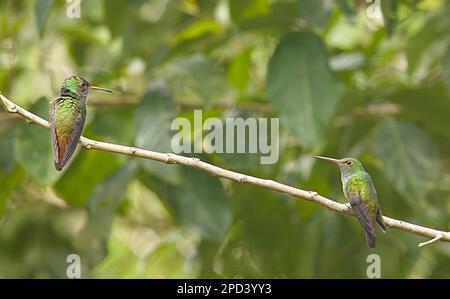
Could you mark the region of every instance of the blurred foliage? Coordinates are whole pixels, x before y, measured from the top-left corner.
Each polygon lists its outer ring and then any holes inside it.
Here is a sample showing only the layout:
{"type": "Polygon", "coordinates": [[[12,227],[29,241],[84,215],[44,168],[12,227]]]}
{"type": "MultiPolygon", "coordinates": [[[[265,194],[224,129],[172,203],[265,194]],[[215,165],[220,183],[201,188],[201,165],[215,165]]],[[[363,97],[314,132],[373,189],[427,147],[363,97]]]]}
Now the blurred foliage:
{"type": "MultiPolygon", "coordinates": [[[[281,122],[280,159],[275,165],[260,165],[254,154],[192,154],[217,165],[256,176],[266,177],[325,195],[343,202],[338,169],[312,160],[313,154],[359,157],[375,180],[383,211],[386,215],[446,230],[450,230],[450,0],[359,1],[355,0],[227,0],[81,1],[80,18],[68,18],[69,2],[44,0],[30,1],[0,0],[0,89],[7,97],[44,118],[48,118],[48,101],[57,95],[63,78],[77,73],[97,85],[115,89],[112,95],[91,93],[84,136],[109,142],[134,145],[157,151],[170,151],[171,121],[179,115],[193,121],[194,109],[202,109],[204,117],[279,117],[281,122]]],[[[83,277],[334,277],[366,277],[366,256],[374,251],[381,256],[382,277],[450,277],[450,245],[443,243],[417,248],[424,238],[392,229],[378,237],[377,249],[369,252],[360,226],[354,218],[333,213],[315,204],[256,187],[231,183],[192,169],[95,151],[80,150],[62,174],[53,169],[49,133],[14,116],[0,111],[0,277],[66,277],[66,257],[73,252],[81,256],[83,277]]],[[[201,131],[194,131],[195,144],[198,148],[201,131]]]]}

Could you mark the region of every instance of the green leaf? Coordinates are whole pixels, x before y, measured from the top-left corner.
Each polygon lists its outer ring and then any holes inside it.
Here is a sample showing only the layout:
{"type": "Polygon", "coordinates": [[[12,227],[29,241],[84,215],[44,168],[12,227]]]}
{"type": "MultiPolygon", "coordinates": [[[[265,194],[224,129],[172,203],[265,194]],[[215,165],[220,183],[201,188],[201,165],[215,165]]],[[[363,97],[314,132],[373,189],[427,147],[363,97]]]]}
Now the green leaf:
{"type": "Polygon", "coordinates": [[[397,11],[398,1],[392,0],[384,0],[386,1],[381,1],[381,9],[383,14],[383,18],[386,30],[390,36],[392,34],[395,26],[397,22],[397,11]]]}
{"type": "Polygon", "coordinates": [[[178,187],[170,188],[168,195],[168,203],[172,210],[178,222],[182,225],[197,230],[204,236],[211,237],[224,234],[231,223],[232,217],[229,203],[224,190],[218,178],[212,176],[190,168],[184,168],[183,171],[184,178],[183,185],[178,187]]]}
{"type": "Polygon", "coordinates": [[[185,41],[197,39],[204,36],[208,34],[215,34],[221,31],[221,27],[219,23],[212,19],[200,19],[192,24],[175,36],[175,42],[179,43],[185,41]]]}
{"type": "Polygon", "coordinates": [[[379,125],[374,134],[375,150],[383,164],[383,168],[387,176],[397,191],[403,195],[412,204],[418,199],[422,199],[435,181],[439,176],[441,164],[438,150],[434,143],[426,133],[413,125],[391,119],[387,119],[379,125]]]}
{"type": "Polygon", "coordinates": [[[79,154],[73,162],[67,169],[63,176],[55,185],[56,191],[67,201],[72,204],[83,206],[85,205],[91,193],[95,188],[99,184],[119,166],[120,162],[118,155],[101,151],[81,150],[79,154]]]}
{"type": "Polygon", "coordinates": [[[259,16],[267,15],[269,12],[269,4],[267,0],[248,0],[244,1],[238,0],[229,0],[229,8],[231,17],[234,22],[237,23],[255,18],[259,16]]]}
{"type": "Polygon", "coordinates": [[[121,33],[124,23],[128,15],[127,12],[128,5],[128,1],[118,0],[104,0],[104,14],[106,23],[110,31],[112,36],[114,37],[121,33]]]}
{"type": "Polygon", "coordinates": [[[316,26],[321,26],[325,25],[328,21],[330,16],[333,5],[333,1],[329,0],[299,0],[300,12],[300,17],[306,20],[310,24],[316,26]]]}
{"type": "MultiPolygon", "coordinates": [[[[171,152],[171,140],[173,136],[173,132],[171,132],[171,125],[175,117],[175,107],[170,93],[163,83],[159,82],[155,82],[150,87],[146,94],[142,98],[136,109],[135,118],[135,124],[137,133],[136,138],[136,146],[154,151],[165,152],[171,152]]],[[[180,182],[180,176],[179,169],[171,165],[167,165],[160,162],[147,160],[141,160],[141,164],[147,172],[164,180],[175,185],[180,182]]]]}
{"type": "Polygon", "coordinates": [[[53,0],[36,0],[34,8],[35,12],[36,22],[40,37],[41,36],[42,36],[44,32],[46,23],[52,6],[53,4],[53,0]]]}
{"type": "Polygon", "coordinates": [[[319,148],[324,144],[326,130],[334,114],[343,90],[341,83],[330,70],[328,66],[328,58],[321,40],[315,34],[307,32],[290,33],[281,40],[270,61],[268,75],[268,96],[281,118],[281,123],[287,125],[290,131],[296,135],[304,146],[310,149],[319,148]]]}
{"type": "Polygon", "coordinates": [[[103,140],[121,144],[132,144],[135,138],[135,130],[133,121],[134,119],[134,108],[124,107],[118,108],[103,108],[96,114],[94,119],[91,124],[93,133],[100,136],[103,140]]]}
{"type": "Polygon", "coordinates": [[[401,90],[389,96],[389,99],[396,104],[400,105],[401,117],[407,120],[417,122],[430,133],[436,134],[450,139],[450,130],[447,129],[450,127],[450,118],[448,117],[450,109],[450,95],[444,84],[440,83],[436,85],[417,89],[401,90]]]}
{"type": "Polygon", "coordinates": [[[107,213],[112,214],[117,209],[123,198],[128,184],[134,176],[138,168],[137,160],[129,160],[105,179],[103,182],[96,186],[89,197],[87,204],[92,214],[93,213],[107,213]]]}
{"type": "Polygon", "coordinates": [[[251,60],[252,48],[246,48],[235,56],[231,62],[230,66],[228,70],[228,75],[231,81],[235,86],[241,90],[244,90],[250,78],[250,70],[252,61],[251,60]]]}
{"type": "Polygon", "coordinates": [[[191,267],[187,267],[188,261],[187,257],[182,254],[175,239],[175,241],[168,241],[158,245],[158,247],[147,257],[145,262],[147,266],[145,270],[145,277],[150,278],[190,278],[189,273],[191,267]]]}
{"type": "Polygon", "coordinates": [[[226,81],[223,73],[216,67],[211,59],[201,54],[197,54],[185,59],[178,60],[176,63],[183,71],[180,75],[183,81],[183,82],[178,85],[187,85],[187,89],[190,89],[198,95],[205,102],[212,101],[215,97],[224,92],[225,92],[227,85],[225,85],[226,81]]]}
{"type": "MultiPolygon", "coordinates": [[[[19,130],[15,145],[16,147],[16,161],[42,185],[52,185],[58,179],[59,175],[54,166],[52,149],[49,131],[38,126],[27,124],[22,124],[19,130]]],[[[32,112],[44,118],[48,118],[49,104],[47,99],[42,98],[31,107],[32,112]]]]}

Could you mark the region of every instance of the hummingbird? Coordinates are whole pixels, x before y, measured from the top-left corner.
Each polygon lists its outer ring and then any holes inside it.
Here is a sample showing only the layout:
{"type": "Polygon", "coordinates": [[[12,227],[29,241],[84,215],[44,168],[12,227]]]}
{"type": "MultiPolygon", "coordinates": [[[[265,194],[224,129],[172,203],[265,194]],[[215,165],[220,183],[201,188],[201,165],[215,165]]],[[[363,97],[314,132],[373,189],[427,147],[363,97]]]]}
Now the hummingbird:
{"type": "Polygon", "coordinates": [[[369,248],[375,248],[376,238],[375,228],[377,223],[384,233],[386,228],[378,201],[377,194],[374,184],[370,176],[365,170],[361,162],[354,158],[335,159],[321,156],[313,156],[315,158],[327,161],[337,165],[340,169],[342,186],[344,194],[353,210],[356,216],[366,233],[366,238],[369,248]]]}
{"type": "Polygon", "coordinates": [[[84,126],[86,118],[86,109],[87,97],[90,90],[98,90],[108,92],[113,92],[104,88],[93,86],[86,80],[77,76],[72,76],[65,79],[60,90],[60,96],[53,100],[51,104],[50,117],[50,127],[53,150],[54,163],[56,170],[61,171],[73,154],[76,148],[84,126]]]}

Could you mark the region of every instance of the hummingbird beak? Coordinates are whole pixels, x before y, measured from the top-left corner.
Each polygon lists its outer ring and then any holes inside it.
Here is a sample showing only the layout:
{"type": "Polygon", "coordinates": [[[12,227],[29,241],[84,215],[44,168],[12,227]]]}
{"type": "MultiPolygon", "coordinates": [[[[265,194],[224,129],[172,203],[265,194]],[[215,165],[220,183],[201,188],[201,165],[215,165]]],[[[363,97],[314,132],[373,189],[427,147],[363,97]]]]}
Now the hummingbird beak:
{"type": "Polygon", "coordinates": [[[318,156],[314,156],[314,158],[330,162],[334,164],[338,165],[340,164],[340,160],[327,157],[318,156]]]}
{"type": "Polygon", "coordinates": [[[102,91],[112,93],[112,91],[108,89],[100,87],[94,86],[90,85],[92,86],[89,86],[90,89],[102,91]]]}

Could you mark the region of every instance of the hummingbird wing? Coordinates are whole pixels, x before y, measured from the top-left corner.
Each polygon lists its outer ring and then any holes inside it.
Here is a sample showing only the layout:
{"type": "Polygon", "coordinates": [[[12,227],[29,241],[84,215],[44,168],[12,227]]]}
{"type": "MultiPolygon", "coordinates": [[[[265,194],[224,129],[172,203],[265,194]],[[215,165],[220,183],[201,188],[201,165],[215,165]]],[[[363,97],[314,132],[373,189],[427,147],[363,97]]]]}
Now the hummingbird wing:
{"type": "Polygon", "coordinates": [[[60,107],[58,101],[64,100],[61,98],[59,98],[54,101],[50,114],[50,123],[51,135],[53,146],[53,152],[55,168],[59,171],[66,165],[70,158],[73,154],[75,150],[82,132],[84,126],[86,114],[84,108],[79,111],[76,109],[72,112],[74,117],[73,123],[71,125],[69,130],[63,134],[58,131],[58,119],[57,114],[60,107]]]}
{"type": "Polygon", "coordinates": [[[361,196],[361,192],[353,192],[350,189],[347,193],[350,204],[356,216],[360,223],[363,227],[366,232],[366,237],[368,244],[370,248],[375,248],[375,239],[376,237],[374,223],[369,212],[369,211],[363,201],[361,196]]]}

